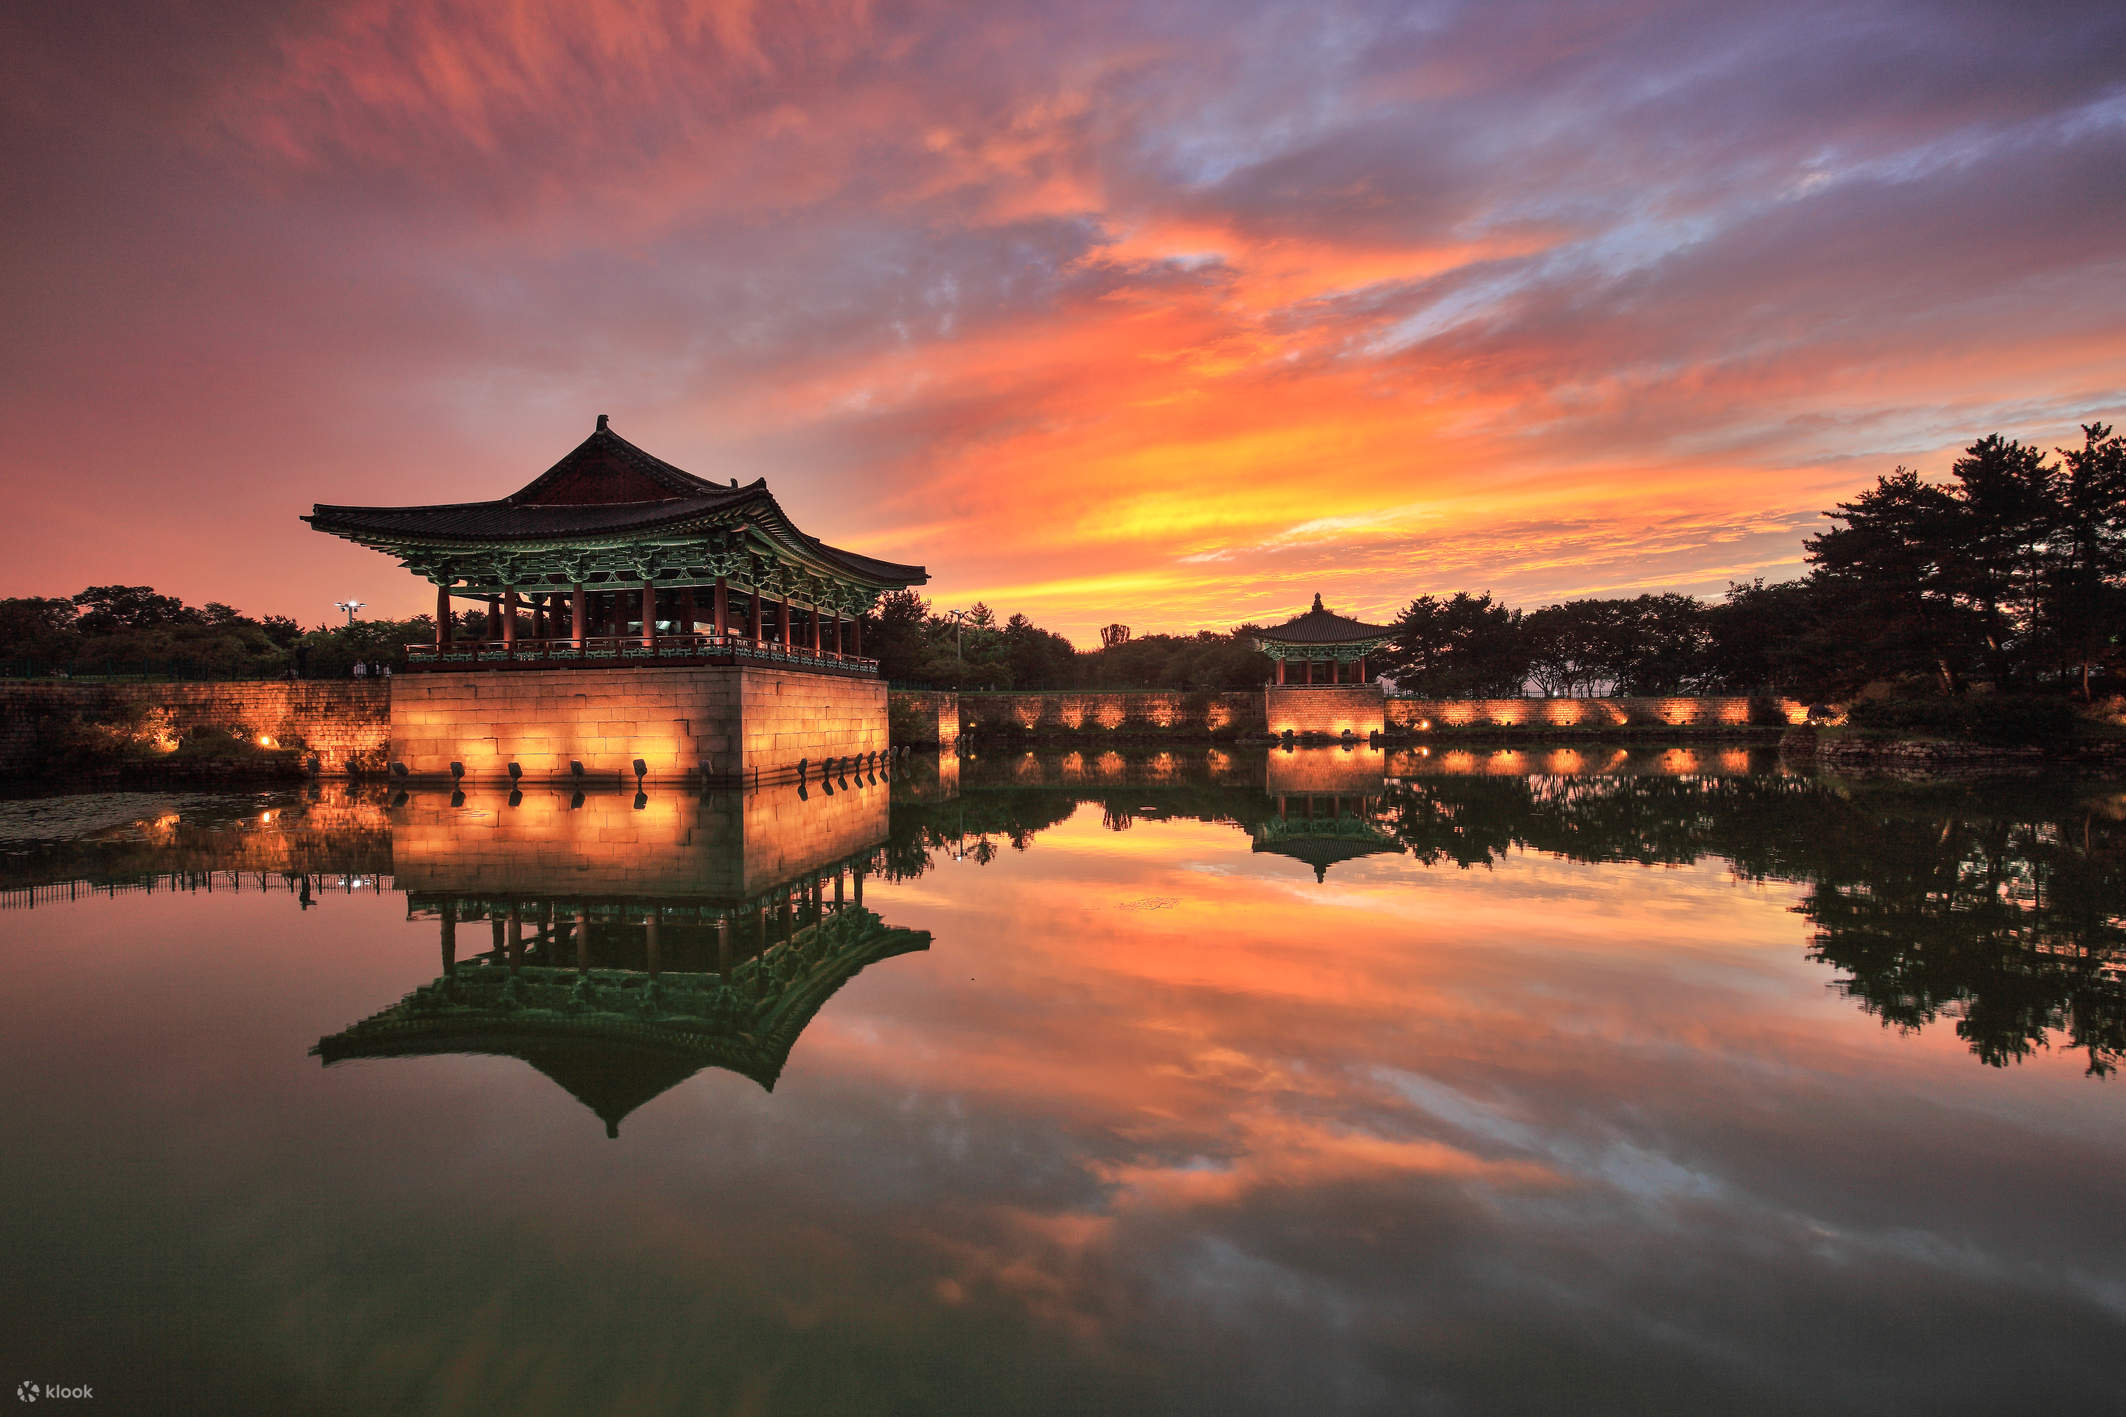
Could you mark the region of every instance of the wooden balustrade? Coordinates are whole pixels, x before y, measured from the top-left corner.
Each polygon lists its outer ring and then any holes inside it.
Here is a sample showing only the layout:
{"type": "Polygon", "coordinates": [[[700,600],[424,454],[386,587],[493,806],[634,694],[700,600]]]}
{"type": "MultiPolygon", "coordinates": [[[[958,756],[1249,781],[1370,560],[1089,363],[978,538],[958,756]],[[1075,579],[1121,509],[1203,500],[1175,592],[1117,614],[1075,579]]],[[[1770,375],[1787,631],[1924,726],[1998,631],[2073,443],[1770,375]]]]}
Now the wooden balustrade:
{"type": "Polygon", "coordinates": [[[429,641],[406,646],[410,670],[473,670],[491,668],[612,667],[616,665],[757,664],[870,677],[878,675],[878,661],[827,649],[817,651],[739,635],[657,633],[654,648],[645,644],[641,634],[585,636],[580,647],[572,636],[458,638],[442,648],[429,641]]]}

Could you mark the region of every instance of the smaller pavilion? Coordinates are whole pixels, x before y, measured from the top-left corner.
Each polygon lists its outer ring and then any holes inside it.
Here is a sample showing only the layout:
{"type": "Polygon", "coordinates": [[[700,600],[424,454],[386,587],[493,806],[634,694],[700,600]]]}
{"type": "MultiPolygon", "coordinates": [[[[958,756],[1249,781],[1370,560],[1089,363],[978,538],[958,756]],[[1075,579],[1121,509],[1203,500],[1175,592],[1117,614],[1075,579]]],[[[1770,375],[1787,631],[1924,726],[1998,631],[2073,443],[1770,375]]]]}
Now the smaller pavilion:
{"type": "Polygon", "coordinates": [[[1375,682],[1369,675],[1367,657],[1394,636],[1394,627],[1366,623],[1326,610],[1318,592],[1309,611],[1280,625],[1256,632],[1255,645],[1275,662],[1275,685],[1360,684],[1375,682]]]}

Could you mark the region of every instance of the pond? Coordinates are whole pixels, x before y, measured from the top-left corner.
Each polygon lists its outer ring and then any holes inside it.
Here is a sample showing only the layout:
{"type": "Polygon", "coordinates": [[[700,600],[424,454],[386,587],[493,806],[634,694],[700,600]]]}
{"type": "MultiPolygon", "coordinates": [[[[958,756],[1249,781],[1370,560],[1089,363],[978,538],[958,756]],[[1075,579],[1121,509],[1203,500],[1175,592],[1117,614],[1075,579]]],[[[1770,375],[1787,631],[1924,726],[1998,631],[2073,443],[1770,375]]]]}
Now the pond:
{"type": "Polygon", "coordinates": [[[2116,1398],[2126,1306],[2126,787],[2084,779],[1917,787],[1795,776],[1756,749],[986,753],[746,794],[403,793],[333,784],[299,793],[0,802],[0,936],[9,980],[0,1035],[6,1377],[93,1387],[100,1410],[342,1413],[1819,1412],[2099,1410],[2116,1398]]]}

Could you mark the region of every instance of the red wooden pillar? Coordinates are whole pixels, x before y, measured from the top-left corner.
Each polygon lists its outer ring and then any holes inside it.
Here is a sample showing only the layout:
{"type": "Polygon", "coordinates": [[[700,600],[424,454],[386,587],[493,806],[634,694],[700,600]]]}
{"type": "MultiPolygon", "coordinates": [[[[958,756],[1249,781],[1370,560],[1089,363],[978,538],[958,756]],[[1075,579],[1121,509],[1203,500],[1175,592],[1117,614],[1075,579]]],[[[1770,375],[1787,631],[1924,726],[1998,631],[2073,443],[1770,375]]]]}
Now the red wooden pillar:
{"type": "Polygon", "coordinates": [[[587,593],[582,583],[574,583],[571,590],[570,627],[573,646],[579,650],[584,649],[588,620],[587,593]]]}
{"type": "Polygon", "coordinates": [[[726,579],[719,575],[714,582],[712,605],[714,632],[719,638],[728,635],[728,591],[726,579]]]}
{"type": "Polygon", "coordinates": [[[782,648],[786,651],[793,648],[791,613],[791,607],[788,596],[777,599],[777,614],[779,637],[782,648]]]}
{"type": "Polygon", "coordinates": [[[815,603],[808,611],[810,647],[813,655],[819,655],[823,649],[821,619],[819,608],[815,603]]]}
{"type": "Polygon", "coordinates": [[[1286,683],[1286,661],[1280,656],[1275,662],[1275,681],[1279,686],[1286,683]]]}
{"type": "Polygon", "coordinates": [[[1363,654],[1357,662],[1355,683],[1363,684],[1368,682],[1366,660],[1363,654]]]}
{"type": "Polygon", "coordinates": [[[646,580],[642,588],[641,603],[642,630],[641,643],[646,648],[654,648],[656,644],[656,635],[655,626],[657,610],[656,603],[656,589],[654,583],[646,580]]]}
{"type": "Polygon", "coordinates": [[[697,617],[697,608],[695,590],[691,585],[682,589],[680,615],[683,633],[690,636],[695,633],[697,617]]]}
{"type": "Polygon", "coordinates": [[[516,589],[512,588],[505,592],[503,599],[502,624],[502,638],[506,647],[514,647],[516,635],[516,622],[519,605],[519,597],[516,589]]]}
{"type": "Polygon", "coordinates": [[[1302,684],[1311,685],[1313,681],[1312,660],[1303,661],[1303,673],[1302,684]]]}
{"type": "Polygon", "coordinates": [[[436,643],[439,651],[447,650],[452,645],[453,629],[449,586],[438,584],[436,598],[436,643]]]}

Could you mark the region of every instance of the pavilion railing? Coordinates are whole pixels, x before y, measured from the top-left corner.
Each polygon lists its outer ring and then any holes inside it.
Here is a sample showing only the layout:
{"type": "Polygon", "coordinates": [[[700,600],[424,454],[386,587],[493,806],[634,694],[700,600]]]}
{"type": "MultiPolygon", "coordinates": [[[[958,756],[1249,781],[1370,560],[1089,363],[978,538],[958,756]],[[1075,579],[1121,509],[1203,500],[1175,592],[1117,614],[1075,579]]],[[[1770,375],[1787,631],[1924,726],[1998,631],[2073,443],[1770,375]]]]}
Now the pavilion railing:
{"type": "Polygon", "coordinates": [[[799,668],[876,678],[878,661],[824,649],[818,651],[735,635],[658,633],[648,645],[640,634],[585,636],[580,645],[572,636],[456,639],[446,647],[427,642],[406,645],[409,669],[472,669],[509,666],[604,667],[713,661],[799,668]]]}

